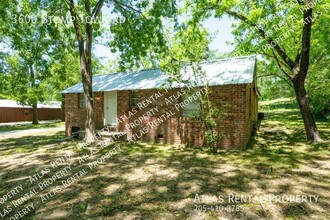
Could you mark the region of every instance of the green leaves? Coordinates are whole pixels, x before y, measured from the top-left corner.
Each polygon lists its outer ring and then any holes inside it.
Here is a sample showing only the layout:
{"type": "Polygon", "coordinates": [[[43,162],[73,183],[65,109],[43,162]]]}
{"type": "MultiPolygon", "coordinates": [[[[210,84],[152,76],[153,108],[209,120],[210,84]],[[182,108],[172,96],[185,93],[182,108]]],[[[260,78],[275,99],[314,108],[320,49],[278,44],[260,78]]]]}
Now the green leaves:
{"type": "Polygon", "coordinates": [[[124,69],[129,69],[132,67],[139,67],[146,62],[146,57],[150,62],[151,66],[155,65],[154,59],[155,60],[167,53],[168,47],[166,40],[166,25],[169,24],[169,19],[175,19],[176,8],[172,0],[167,0],[163,1],[157,0],[153,1],[134,1],[131,3],[128,1],[124,1],[124,5],[119,3],[115,4],[113,12],[124,18],[124,19],[113,21],[110,25],[110,30],[113,37],[109,44],[112,52],[119,52],[120,56],[119,65],[124,69]]]}
{"type": "MultiPolygon", "coordinates": [[[[33,104],[46,99],[59,98],[59,89],[63,89],[63,86],[57,86],[52,85],[55,78],[61,74],[54,71],[56,65],[62,66],[61,73],[66,73],[66,57],[69,53],[73,53],[72,46],[72,36],[67,30],[64,24],[45,23],[42,19],[43,15],[53,16],[61,14],[60,5],[58,1],[28,1],[19,0],[15,1],[2,1],[6,7],[6,11],[0,9],[1,23],[0,28],[3,33],[3,36],[0,41],[10,46],[10,50],[4,55],[3,61],[6,67],[3,71],[3,77],[6,82],[6,87],[5,92],[9,93],[15,99],[24,104],[33,104]],[[58,96],[51,96],[54,94],[58,96]]],[[[78,65],[79,60],[75,59],[75,65],[78,65]]],[[[61,80],[66,83],[66,78],[61,80]]],[[[76,74],[72,70],[70,74],[76,74]]]]}
{"type": "Polygon", "coordinates": [[[307,81],[307,89],[310,96],[310,100],[313,108],[313,111],[318,117],[330,119],[330,86],[329,88],[330,82],[330,69],[329,71],[330,57],[323,54],[323,58],[322,58],[311,65],[310,72],[307,81]]]}

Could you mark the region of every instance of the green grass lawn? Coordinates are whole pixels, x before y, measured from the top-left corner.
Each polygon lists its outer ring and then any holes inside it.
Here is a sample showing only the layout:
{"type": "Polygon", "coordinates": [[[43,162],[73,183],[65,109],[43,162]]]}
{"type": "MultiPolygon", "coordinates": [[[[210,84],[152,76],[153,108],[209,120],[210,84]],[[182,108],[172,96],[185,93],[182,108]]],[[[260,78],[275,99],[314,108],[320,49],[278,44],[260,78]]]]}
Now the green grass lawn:
{"type": "MultiPolygon", "coordinates": [[[[267,120],[262,121],[259,131],[253,142],[253,148],[240,152],[222,152],[214,156],[201,150],[176,146],[147,144],[138,142],[129,144],[125,143],[114,144],[97,151],[90,149],[78,150],[75,141],[64,140],[64,133],[60,132],[52,136],[38,136],[0,140],[0,203],[3,195],[21,183],[23,190],[14,196],[14,200],[34,189],[38,192],[17,208],[13,207],[8,216],[16,214],[31,203],[35,207],[24,215],[23,219],[220,219],[330,219],[330,159],[329,142],[313,145],[306,144],[302,121],[297,110],[289,106],[272,107],[273,102],[266,105],[261,105],[261,109],[265,112],[267,120]],[[278,196],[293,195],[319,195],[318,202],[268,202],[266,197],[273,194],[278,196]],[[256,196],[266,200],[257,202],[229,201],[229,196],[235,195],[239,196],[246,195],[256,196]],[[46,181],[64,171],[69,164],[71,169],[63,176],[57,176],[44,190],[39,187],[40,182],[46,181]],[[63,183],[80,171],[87,172],[70,185],[63,187],[63,183]],[[44,170],[44,175],[38,181],[31,183],[28,177],[44,170]],[[225,201],[205,200],[206,196],[221,198],[225,201]],[[109,151],[114,153],[110,158],[102,159],[109,151]],[[69,153],[75,154],[63,160],[63,156],[69,153]],[[58,167],[53,168],[56,158],[58,167]],[[203,198],[200,204],[196,198],[203,198]],[[200,211],[203,207],[211,210],[200,211]],[[45,194],[50,192],[47,200],[45,194]],[[116,152],[112,151],[116,147],[116,152]]],[[[330,140],[330,122],[319,122],[318,124],[322,138],[326,140],[330,140]]],[[[0,207],[13,206],[9,200],[0,207]]]]}
{"type": "Polygon", "coordinates": [[[5,125],[1,125],[0,123],[0,132],[5,131],[23,130],[29,129],[44,128],[50,128],[59,127],[64,125],[64,122],[60,121],[56,121],[52,122],[37,124],[31,124],[33,123],[27,124],[21,124],[5,125]]]}

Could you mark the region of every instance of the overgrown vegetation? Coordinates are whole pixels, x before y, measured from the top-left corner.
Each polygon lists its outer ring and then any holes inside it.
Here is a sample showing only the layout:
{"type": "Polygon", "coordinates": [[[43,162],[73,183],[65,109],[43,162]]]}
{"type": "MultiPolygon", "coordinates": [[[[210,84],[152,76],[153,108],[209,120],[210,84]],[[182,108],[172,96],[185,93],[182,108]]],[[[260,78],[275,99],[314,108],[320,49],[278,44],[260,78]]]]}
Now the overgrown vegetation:
{"type": "Polygon", "coordinates": [[[218,152],[218,150],[222,148],[223,133],[223,129],[221,126],[221,119],[225,112],[224,113],[225,106],[218,106],[210,100],[210,96],[212,92],[207,81],[206,74],[201,67],[201,63],[195,63],[191,65],[193,75],[193,79],[196,83],[196,88],[200,88],[197,84],[201,82],[206,85],[202,87],[204,92],[199,98],[200,109],[197,116],[198,119],[202,120],[204,127],[204,134],[206,142],[206,147],[210,149],[210,151],[214,154],[218,152]]]}
{"type": "Polygon", "coordinates": [[[201,118],[203,122],[205,127],[205,132],[204,130],[205,137],[207,144],[207,146],[214,154],[218,152],[218,150],[222,148],[222,141],[224,136],[223,133],[223,129],[221,128],[221,124],[220,120],[224,114],[224,109],[217,106],[213,103],[210,101],[209,96],[211,92],[209,87],[207,85],[205,88],[205,94],[201,97],[200,101],[201,111],[201,118]]]}

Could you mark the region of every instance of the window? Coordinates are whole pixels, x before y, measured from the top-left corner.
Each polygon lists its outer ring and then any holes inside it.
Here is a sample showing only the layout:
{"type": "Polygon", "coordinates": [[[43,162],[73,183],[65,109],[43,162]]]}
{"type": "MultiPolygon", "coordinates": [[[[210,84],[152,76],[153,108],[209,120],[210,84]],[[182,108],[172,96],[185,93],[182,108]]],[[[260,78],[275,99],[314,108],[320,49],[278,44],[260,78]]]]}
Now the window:
{"type": "Polygon", "coordinates": [[[78,107],[81,108],[85,108],[85,103],[84,94],[83,93],[79,93],[78,96],[78,107]]]}
{"type": "Polygon", "coordinates": [[[130,94],[130,108],[136,108],[138,103],[138,95],[136,91],[132,91],[130,94]]]}
{"type": "Polygon", "coordinates": [[[182,103],[184,104],[182,110],[182,116],[185,117],[192,117],[199,116],[200,114],[200,108],[199,99],[194,99],[194,98],[191,94],[187,94],[182,97],[182,103]]]}

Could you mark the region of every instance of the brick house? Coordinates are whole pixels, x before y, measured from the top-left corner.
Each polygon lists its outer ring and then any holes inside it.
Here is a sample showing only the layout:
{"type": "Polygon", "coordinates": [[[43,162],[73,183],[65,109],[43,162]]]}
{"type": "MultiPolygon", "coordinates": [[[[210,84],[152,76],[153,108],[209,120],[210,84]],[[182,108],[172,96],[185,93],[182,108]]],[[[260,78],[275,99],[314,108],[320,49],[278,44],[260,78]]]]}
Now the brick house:
{"type": "MultiPolygon", "coordinates": [[[[118,73],[93,76],[94,106],[96,128],[100,129],[107,125],[112,125],[119,131],[126,132],[129,139],[160,143],[177,144],[185,144],[193,146],[201,146],[205,144],[203,123],[197,117],[192,117],[199,109],[198,99],[190,98],[198,96],[203,90],[203,86],[207,81],[211,91],[210,99],[217,107],[226,106],[224,115],[220,120],[224,134],[223,143],[224,148],[241,149],[247,144],[253,129],[253,125],[257,120],[258,106],[257,101],[258,97],[256,81],[256,60],[254,56],[250,56],[222,60],[201,64],[206,76],[204,80],[193,80],[189,70],[182,73],[183,78],[195,82],[199,89],[192,89],[192,84],[183,90],[182,84],[176,83],[169,85],[169,78],[159,69],[148,69],[130,73],[118,73]]],[[[84,129],[85,114],[82,84],[78,83],[62,92],[64,97],[66,122],[66,131],[73,125],[84,129]]]]}

